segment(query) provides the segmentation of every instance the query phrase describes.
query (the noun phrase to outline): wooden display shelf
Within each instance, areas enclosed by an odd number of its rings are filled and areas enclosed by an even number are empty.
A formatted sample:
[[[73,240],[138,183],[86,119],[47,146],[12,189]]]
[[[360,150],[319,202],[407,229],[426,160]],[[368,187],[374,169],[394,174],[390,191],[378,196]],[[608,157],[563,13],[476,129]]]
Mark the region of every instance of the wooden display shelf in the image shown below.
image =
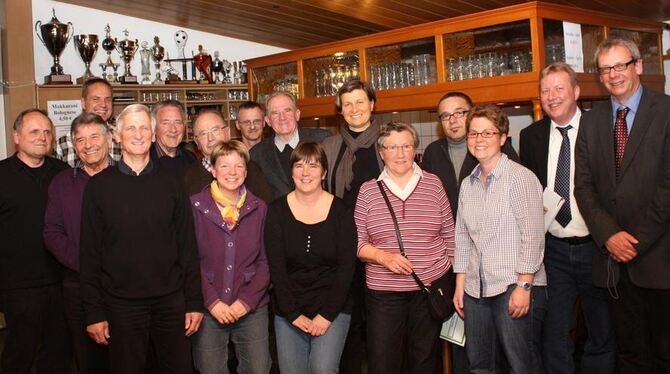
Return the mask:
[[[257,98],[259,93],[253,83],[255,70],[292,63],[296,66],[300,93],[298,105],[304,117],[330,116],[335,114],[334,97],[305,97],[306,82],[313,77],[302,76],[312,72],[303,70],[305,60],[325,57],[339,52],[358,51],[361,80],[367,80],[370,61],[366,49],[430,38],[435,39],[436,83],[426,85],[377,91],[376,112],[406,111],[434,109],[439,98],[447,91],[462,91],[470,95],[476,103],[533,103],[535,119],[543,117],[539,103],[539,83],[540,71],[545,65],[545,45],[543,20],[565,21],[603,28],[602,36],[609,35],[610,29],[624,29],[658,35],[658,51],[661,51],[662,23],[540,2],[530,2],[512,6],[379,33],[248,60],[250,98]],[[447,81],[444,45],[444,35],[468,31],[475,33],[486,33],[528,19],[530,30],[530,41],[525,46],[530,47],[532,60],[532,71],[513,75],[455,81]],[[593,73],[578,74],[581,87],[581,97],[587,99],[605,98],[607,94],[599,82],[599,77]],[[642,81],[652,89],[664,92],[664,77],[662,69],[662,61],[667,58],[658,54],[658,61],[654,59],[652,63],[661,65],[661,75],[642,75]],[[501,51],[510,49],[504,46]],[[586,53],[584,58],[591,58]]]

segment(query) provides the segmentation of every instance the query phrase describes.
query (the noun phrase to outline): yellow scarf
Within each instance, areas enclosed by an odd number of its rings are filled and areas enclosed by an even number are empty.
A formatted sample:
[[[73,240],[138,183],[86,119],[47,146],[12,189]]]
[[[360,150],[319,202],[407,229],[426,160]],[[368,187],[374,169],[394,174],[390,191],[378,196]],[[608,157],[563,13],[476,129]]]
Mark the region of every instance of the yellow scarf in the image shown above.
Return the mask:
[[[242,186],[239,190],[242,192],[236,204],[235,203],[223,195],[219,188],[217,181],[213,180],[210,186],[211,195],[215,202],[221,206],[220,211],[224,222],[231,231],[236,225],[239,218],[239,211],[246,201],[247,193],[246,189]]]

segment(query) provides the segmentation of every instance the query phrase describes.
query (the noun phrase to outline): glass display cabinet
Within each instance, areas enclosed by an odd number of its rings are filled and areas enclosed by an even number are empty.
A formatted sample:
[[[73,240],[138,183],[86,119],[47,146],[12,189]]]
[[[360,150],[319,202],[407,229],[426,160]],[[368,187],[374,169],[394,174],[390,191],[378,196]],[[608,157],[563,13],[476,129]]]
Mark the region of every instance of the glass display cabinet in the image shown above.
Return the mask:
[[[475,102],[511,105],[532,103],[534,117],[539,120],[543,116],[539,99],[539,79],[542,68],[552,62],[566,60],[577,69],[582,98],[587,100],[605,98],[607,93],[600,83],[593,57],[597,45],[609,35],[622,35],[634,40],[640,47],[644,64],[643,82],[652,89],[663,92],[664,82],[661,48],[662,23],[542,2],[526,2],[521,4],[373,34],[252,59],[246,61],[251,78],[249,86],[250,96],[261,102],[272,89],[286,89],[298,92],[299,106],[303,117],[327,117],[336,115],[332,95],[342,83],[356,74],[373,85],[377,92],[376,113],[433,109],[441,96],[448,91],[461,91],[470,95]],[[286,87],[274,84],[277,80],[291,78],[291,84]]]

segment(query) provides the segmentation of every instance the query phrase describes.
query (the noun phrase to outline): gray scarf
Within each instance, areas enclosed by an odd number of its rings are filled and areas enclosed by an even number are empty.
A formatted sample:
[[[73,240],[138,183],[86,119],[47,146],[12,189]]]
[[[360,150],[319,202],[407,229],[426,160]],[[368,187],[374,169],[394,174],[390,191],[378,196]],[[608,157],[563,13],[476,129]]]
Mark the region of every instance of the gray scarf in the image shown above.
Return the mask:
[[[376,142],[379,135],[380,126],[374,122],[357,137],[353,138],[349,132],[347,125],[342,125],[340,131],[343,141],[346,147],[337,169],[334,171],[336,179],[336,187],[335,196],[343,196],[345,188],[350,191],[350,185],[353,179],[353,165],[355,161],[355,153],[360,149],[368,148]]]

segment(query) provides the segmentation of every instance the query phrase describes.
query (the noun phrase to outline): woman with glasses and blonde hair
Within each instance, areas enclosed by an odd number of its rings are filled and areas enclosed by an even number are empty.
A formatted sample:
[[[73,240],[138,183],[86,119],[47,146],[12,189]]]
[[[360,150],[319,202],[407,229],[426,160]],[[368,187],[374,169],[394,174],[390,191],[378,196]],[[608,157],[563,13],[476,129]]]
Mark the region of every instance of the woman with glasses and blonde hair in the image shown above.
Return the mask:
[[[542,188],[534,173],[508,158],[501,150],[507,139],[509,123],[505,114],[497,106],[474,106],[467,115],[466,124],[468,151],[480,162],[461,184],[456,229],[456,248],[454,268],[456,275],[456,288],[453,301],[457,312],[465,320],[466,348],[471,372],[498,372],[496,353],[503,351],[512,373],[543,373],[540,353],[541,329],[547,303],[546,276],[543,264],[544,239]]]
[[[377,143],[380,155],[385,165],[378,178],[364,183],[361,187],[354,214],[358,233],[358,257],[366,263],[367,340],[369,371],[373,373],[435,373],[438,361],[438,340],[442,321],[432,317],[429,310],[428,300],[413,277],[412,272],[427,286],[444,276],[449,276],[454,247],[454,224],[448,199],[438,176],[422,171],[414,161],[415,152],[419,142],[416,130],[409,124],[392,122],[382,127]],[[392,215],[396,217],[398,225],[398,234]]]

